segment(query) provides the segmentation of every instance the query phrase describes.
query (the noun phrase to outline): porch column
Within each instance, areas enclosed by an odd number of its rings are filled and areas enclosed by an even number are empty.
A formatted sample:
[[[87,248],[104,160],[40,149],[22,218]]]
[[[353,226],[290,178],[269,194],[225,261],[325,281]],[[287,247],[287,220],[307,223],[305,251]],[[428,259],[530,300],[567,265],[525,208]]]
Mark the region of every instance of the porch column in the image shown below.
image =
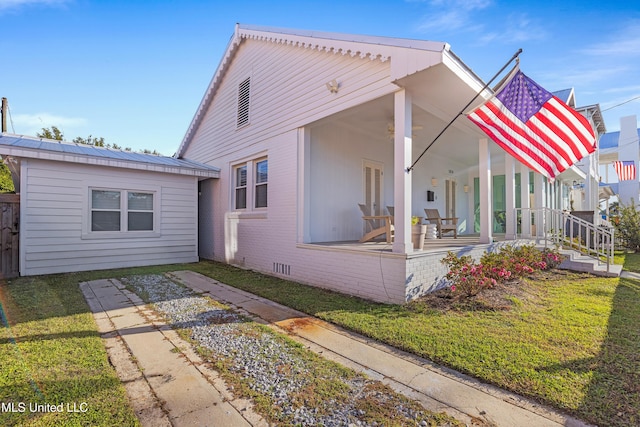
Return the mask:
[[[392,248],[393,252],[402,253],[413,253],[413,247],[411,238],[412,194],[412,172],[405,171],[412,163],[412,105],[410,96],[404,88],[394,94],[394,224],[394,240]]]
[[[530,195],[529,191],[530,183],[529,176],[530,172],[529,168],[522,163],[520,167],[521,179],[521,207],[522,211],[521,228],[521,236],[527,237],[531,237],[531,226]]]
[[[515,159],[509,154],[505,152],[505,192],[506,198],[505,202],[506,216],[505,239],[510,240],[515,239],[516,231],[516,203],[515,180]]]
[[[585,160],[586,164],[585,193],[585,198],[586,206],[582,206],[584,210],[595,210],[594,201],[594,186],[595,180],[592,175],[593,163],[594,155],[588,155]],[[597,189],[596,192],[596,197],[597,199]]]
[[[310,215],[310,193],[309,189],[310,183],[310,131],[303,127],[298,129],[297,146],[298,144],[298,171],[297,198],[298,202],[297,209],[297,243],[311,243],[309,213]]]
[[[546,198],[546,187],[544,179],[544,176],[538,173],[534,173],[534,187],[535,219],[536,231],[535,233],[536,237],[544,235],[544,210]]]
[[[480,239],[480,243],[491,243],[493,239],[492,232],[492,214],[493,210],[492,201],[492,175],[488,139],[482,137],[479,141],[479,185]]]

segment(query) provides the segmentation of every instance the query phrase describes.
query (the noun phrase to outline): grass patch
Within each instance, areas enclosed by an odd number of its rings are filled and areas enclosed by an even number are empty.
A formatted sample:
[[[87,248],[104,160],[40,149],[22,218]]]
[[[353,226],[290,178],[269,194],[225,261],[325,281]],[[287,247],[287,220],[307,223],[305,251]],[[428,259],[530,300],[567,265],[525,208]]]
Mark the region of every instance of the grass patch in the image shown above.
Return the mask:
[[[405,306],[379,304],[216,263],[199,263],[194,270],[226,283],[300,310],[499,386],[569,412],[586,421],[602,425],[632,425],[639,422],[637,415],[640,411],[640,359],[638,326],[640,322],[640,283],[634,280],[596,277],[584,274],[564,273],[558,276],[526,281],[526,294],[535,296],[523,299],[520,293],[512,296],[509,310],[479,310],[472,307],[442,311],[419,303]],[[634,254],[626,254],[626,263],[640,259]]]
[[[38,414],[0,413],[0,425],[81,425],[133,425],[136,421],[128,406],[124,393],[107,361],[105,352],[88,309],[77,286],[80,281],[189,269],[316,316],[508,389],[570,412],[583,420],[600,425],[638,425],[640,409],[640,281],[573,274],[529,282],[525,294],[513,294],[509,310],[440,310],[424,305],[403,306],[379,304],[213,262],[203,262],[195,264],[161,266],[15,279],[0,287],[2,307],[11,327],[1,326],[0,332],[0,402],[41,401],[44,394],[47,403],[70,402],[89,402],[90,410],[87,414]],[[626,270],[640,272],[640,254],[617,254]],[[371,402],[362,403],[364,412]]]
[[[8,410],[0,411],[0,425],[41,426],[109,426],[118,425],[135,426],[140,424],[129,404],[126,393],[109,361],[92,315],[78,286],[83,281],[139,274],[159,273],[173,269],[185,269],[184,265],[170,265],[129,269],[24,277],[0,283],[0,402],[8,409],[12,403],[16,412]],[[64,412],[30,411],[29,403],[35,405],[63,405]],[[86,408],[86,412],[67,412],[67,403],[72,410],[75,404],[78,410]],[[23,412],[19,404],[25,404]]]
[[[117,425],[137,426],[138,421],[130,407],[124,390],[115,372],[108,361],[103,343],[96,329],[95,323],[78,288],[78,282],[40,277],[28,279],[21,279],[0,287],[0,298],[3,314],[0,330],[0,402],[6,405],[13,403],[15,412],[5,410],[0,412],[0,425],[43,426],[78,425],[110,426]],[[35,405],[52,405],[57,407],[62,404],[63,412],[53,412]],[[69,412],[75,409],[87,412]]]

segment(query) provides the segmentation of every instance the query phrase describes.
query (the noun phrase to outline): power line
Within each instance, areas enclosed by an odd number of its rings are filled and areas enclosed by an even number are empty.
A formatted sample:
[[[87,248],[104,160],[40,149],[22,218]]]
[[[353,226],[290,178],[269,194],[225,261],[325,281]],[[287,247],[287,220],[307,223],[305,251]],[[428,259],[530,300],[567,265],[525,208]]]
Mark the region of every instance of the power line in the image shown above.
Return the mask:
[[[602,110],[602,112],[610,110],[617,107],[633,101],[637,99],[640,99],[640,95],[625,101],[613,106]]]

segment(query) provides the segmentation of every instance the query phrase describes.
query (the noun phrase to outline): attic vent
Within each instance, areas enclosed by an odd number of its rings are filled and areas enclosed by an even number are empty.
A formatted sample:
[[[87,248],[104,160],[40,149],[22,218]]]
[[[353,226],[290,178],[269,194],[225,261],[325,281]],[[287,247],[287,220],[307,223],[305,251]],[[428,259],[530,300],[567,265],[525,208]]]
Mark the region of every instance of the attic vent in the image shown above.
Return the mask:
[[[250,78],[248,78],[240,83],[238,91],[238,99],[237,122],[237,127],[239,128],[249,123],[250,96]]]

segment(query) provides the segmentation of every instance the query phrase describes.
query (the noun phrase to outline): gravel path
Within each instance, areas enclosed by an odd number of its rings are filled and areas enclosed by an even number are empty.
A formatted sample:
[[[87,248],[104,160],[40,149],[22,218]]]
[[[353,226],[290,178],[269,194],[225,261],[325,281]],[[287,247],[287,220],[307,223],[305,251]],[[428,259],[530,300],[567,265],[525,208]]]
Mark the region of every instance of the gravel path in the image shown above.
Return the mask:
[[[226,360],[227,369],[237,376],[253,391],[267,397],[272,403],[271,419],[287,424],[336,426],[393,425],[450,425],[447,420],[442,424],[435,422],[421,407],[374,381],[327,361],[322,361],[304,349],[207,298],[201,296],[161,275],[145,275],[120,279],[144,299],[152,303],[156,311],[165,316],[172,327],[187,330],[191,338],[200,346],[212,351],[216,358]],[[371,414],[372,410],[385,414],[386,420],[376,417],[380,422],[373,421]],[[322,398],[323,392],[335,398]],[[326,385],[330,390],[321,390]]]

